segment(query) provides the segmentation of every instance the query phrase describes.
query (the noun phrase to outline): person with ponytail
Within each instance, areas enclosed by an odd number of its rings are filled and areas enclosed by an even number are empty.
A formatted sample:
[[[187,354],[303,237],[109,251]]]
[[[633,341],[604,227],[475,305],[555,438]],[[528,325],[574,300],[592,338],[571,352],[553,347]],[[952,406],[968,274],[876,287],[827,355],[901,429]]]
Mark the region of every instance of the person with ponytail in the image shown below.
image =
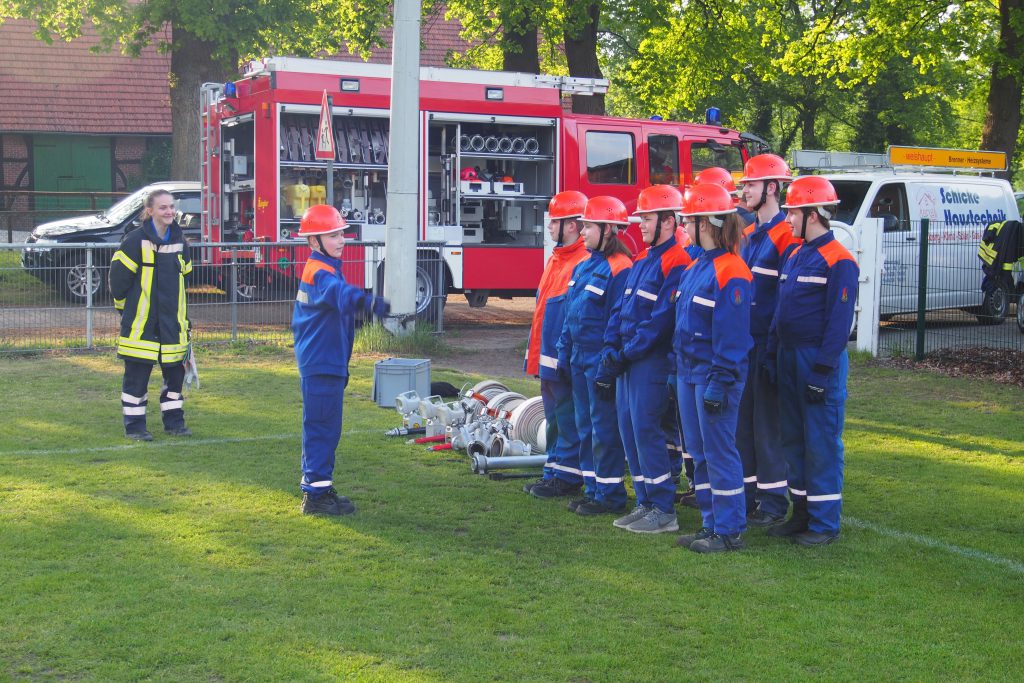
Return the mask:
[[[749,331],[752,274],[738,253],[743,227],[729,193],[718,184],[700,184],[686,190],[681,215],[692,240],[705,250],[682,275],[673,296],[676,305],[673,344],[677,378],[677,399],[687,448],[693,460],[696,496],[702,517],[702,527],[694,533],[679,536],[676,544],[702,554],[744,549],[742,534],[747,527],[742,464],[736,445],[737,416],[747,370],[747,355],[753,342]]]
[[[570,367],[576,427],[580,438],[580,467],[583,479],[583,496],[570,501],[567,509],[583,516],[622,512],[626,509],[625,456],[617,422],[614,403],[598,399],[595,388],[604,336],[613,305],[621,298],[632,262],[630,252],[617,237],[617,231],[628,225],[627,209],[619,199],[609,196],[589,198],[583,216],[582,239],[590,255],[574,268],[567,293],[566,317],[557,347],[560,367]]]

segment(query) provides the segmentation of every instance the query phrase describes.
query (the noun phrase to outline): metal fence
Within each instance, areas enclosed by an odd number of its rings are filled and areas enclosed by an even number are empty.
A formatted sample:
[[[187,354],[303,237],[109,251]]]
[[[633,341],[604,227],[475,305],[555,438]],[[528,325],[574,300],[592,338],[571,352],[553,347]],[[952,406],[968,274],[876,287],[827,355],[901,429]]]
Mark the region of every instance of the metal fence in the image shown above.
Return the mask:
[[[978,253],[983,226],[962,226],[924,220],[884,232],[881,248],[885,258],[881,274],[879,355],[921,357],[936,350],[978,347],[993,347],[1024,351],[1024,312],[1021,308],[1021,297],[1024,287],[1019,263],[1012,273],[984,292],[982,286],[984,275]]]
[[[56,349],[113,349],[121,322],[107,287],[110,260],[118,245],[101,243],[71,244],[58,245],[0,244],[0,353]],[[308,250],[301,242],[274,243],[194,243],[189,246],[194,269],[187,281],[188,314],[193,326],[193,338],[196,343],[244,341],[259,342],[287,342],[292,339],[290,324],[299,278]],[[423,244],[418,252],[415,277],[417,296],[417,326],[443,331],[446,272],[439,244]],[[345,279],[377,294],[383,290],[383,243],[348,242],[343,268]]]

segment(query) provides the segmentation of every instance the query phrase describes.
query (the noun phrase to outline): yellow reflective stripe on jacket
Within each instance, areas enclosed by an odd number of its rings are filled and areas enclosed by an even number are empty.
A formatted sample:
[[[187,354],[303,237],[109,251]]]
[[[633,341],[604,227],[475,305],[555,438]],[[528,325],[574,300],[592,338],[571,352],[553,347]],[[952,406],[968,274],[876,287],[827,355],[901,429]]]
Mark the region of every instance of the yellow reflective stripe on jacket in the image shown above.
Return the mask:
[[[124,307],[125,307],[126,299],[118,299],[114,298],[113,302],[115,309],[123,311]]]
[[[136,340],[123,337],[118,337],[118,353],[123,356],[132,357],[147,360],[158,361],[160,354],[160,347],[159,343],[140,340]]]
[[[191,273],[193,266],[190,260],[186,262],[183,256],[179,255],[178,258],[180,265],[180,271],[183,275],[187,275]]]
[[[141,339],[150,310],[154,268],[155,264],[155,254],[152,243],[147,240],[143,240],[141,250],[143,267],[140,282],[140,292],[135,317],[132,323],[129,339],[136,340]]]
[[[186,290],[184,282],[184,274],[179,274],[178,291],[177,318],[179,329],[179,343],[187,350],[188,338],[188,327],[186,307]]]
[[[138,264],[135,262],[122,251],[118,250],[113,256],[110,263],[116,262],[114,261],[121,262],[131,273],[136,273],[138,269]]]

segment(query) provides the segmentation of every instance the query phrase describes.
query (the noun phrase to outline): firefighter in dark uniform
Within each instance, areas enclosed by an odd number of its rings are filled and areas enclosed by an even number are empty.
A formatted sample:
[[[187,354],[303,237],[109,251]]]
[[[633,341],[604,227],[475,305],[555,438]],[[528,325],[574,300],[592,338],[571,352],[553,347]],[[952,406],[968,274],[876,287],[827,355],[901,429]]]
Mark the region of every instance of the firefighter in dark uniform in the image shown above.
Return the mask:
[[[171,194],[163,190],[155,190],[145,200],[142,225],[125,236],[111,260],[109,284],[115,307],[122,315],[116,353],[125,363],[121,397],[125,436],[131,440],[150,441],[153,437],[146,427],[147,389],[153,366],[159,363],[163,377],[160,405],[165,433],[177,436],[192,436],[184,420],[182,387],[185,375],[184,361],[189,349],[189,323],[186,310],[185,279],[192,271],[192,263],[180,228],[175,221],[175,201]]]

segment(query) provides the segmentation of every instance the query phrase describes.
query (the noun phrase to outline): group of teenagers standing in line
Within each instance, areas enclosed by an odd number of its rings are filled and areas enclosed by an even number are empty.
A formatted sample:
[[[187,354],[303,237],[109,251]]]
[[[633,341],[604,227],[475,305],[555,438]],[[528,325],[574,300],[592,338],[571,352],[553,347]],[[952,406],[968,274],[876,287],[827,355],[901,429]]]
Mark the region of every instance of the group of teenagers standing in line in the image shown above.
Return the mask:
[[[738,192],[728,171],[717,167],[703,170],[683,193],[671,185],[653,185],[639,193],[636,212],[646,249],[634,259],[616,236],[631,220],[619,198],[562,191],[550,200],[548,230],[556,244],[540,283],[524,370],[539,377],[547,425],[548,457],[542,478],[523,487],[525,492],[542,499],[570,498],[567,509],[579,515],[615,515],[614,526],[636,533],[678,532],[677,502],[700,508],[701,528],[677,538],[678,545],[700,553],[741,550],[748,525],[805,546],[827,545],[839,537],[843,478],[843,430],[848,364],[846,348],[854,316],[859,270],[851,254],[833,237],[829,222],[839,201],[832,183],[820,176],[793,177],[783,158],[763,153],[747,160]],[[625,483],[627,464],[637,501],[630,510]],[[691,488],[679,492],[680,474],[684,471]]]

